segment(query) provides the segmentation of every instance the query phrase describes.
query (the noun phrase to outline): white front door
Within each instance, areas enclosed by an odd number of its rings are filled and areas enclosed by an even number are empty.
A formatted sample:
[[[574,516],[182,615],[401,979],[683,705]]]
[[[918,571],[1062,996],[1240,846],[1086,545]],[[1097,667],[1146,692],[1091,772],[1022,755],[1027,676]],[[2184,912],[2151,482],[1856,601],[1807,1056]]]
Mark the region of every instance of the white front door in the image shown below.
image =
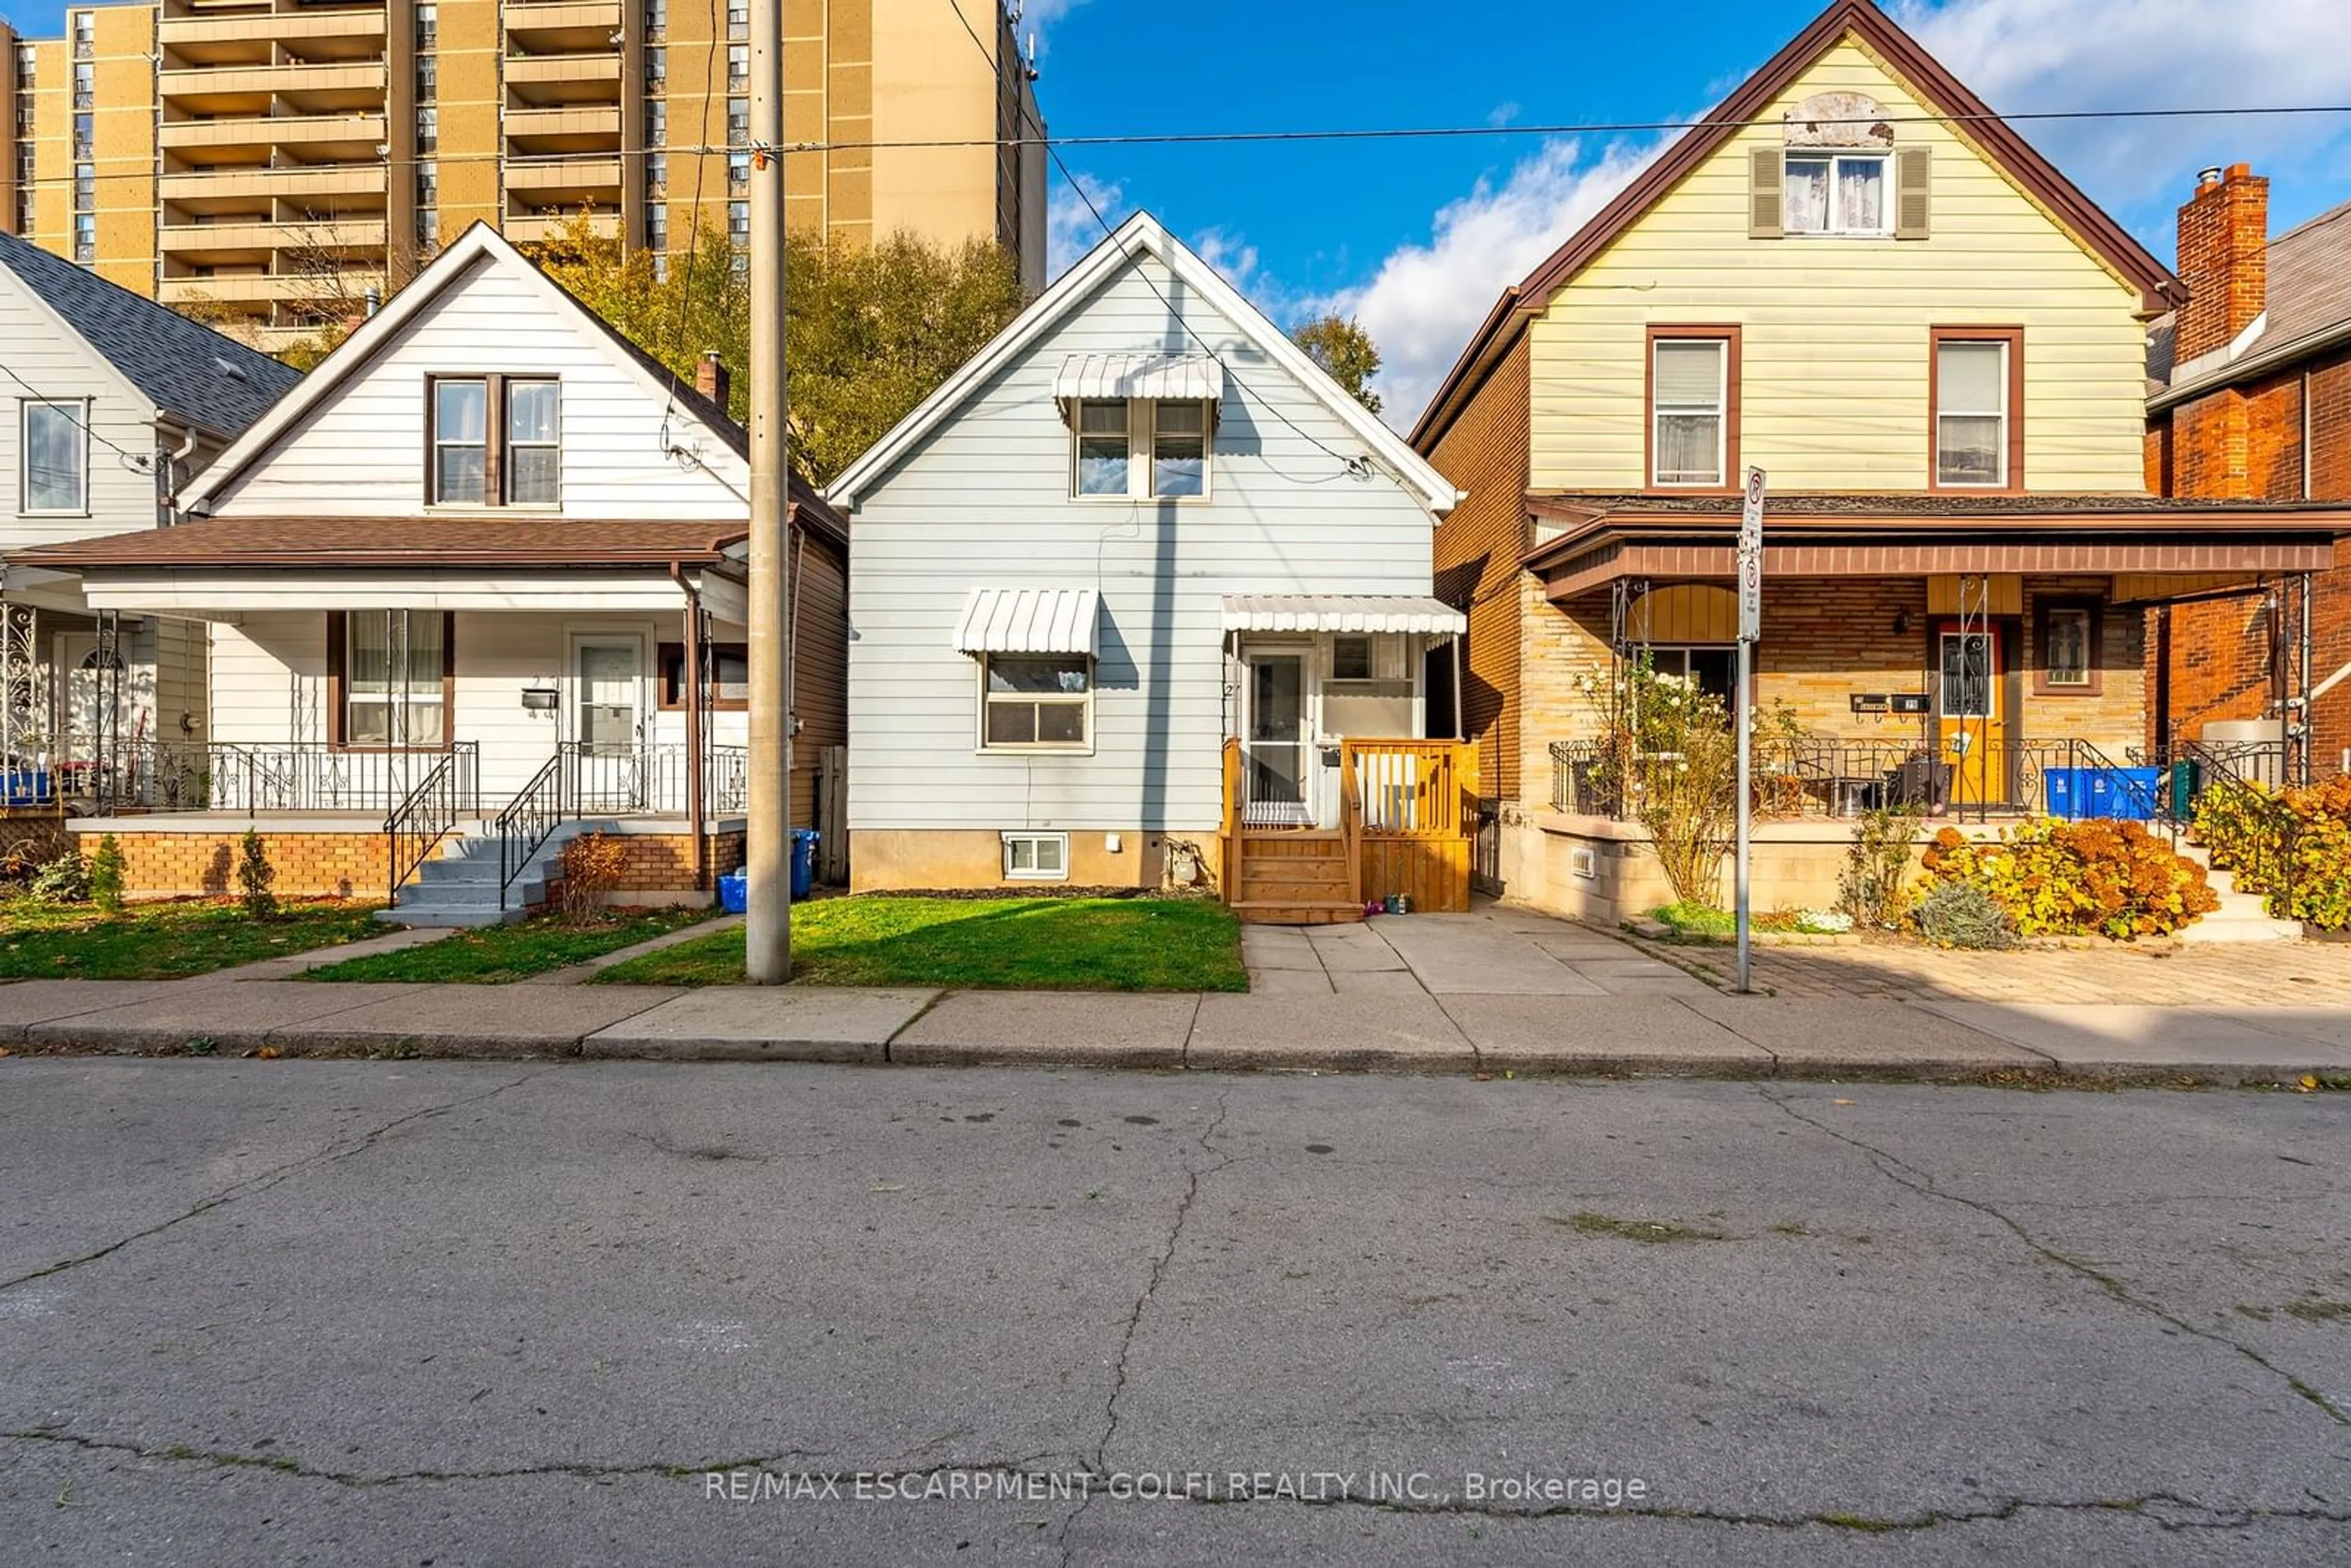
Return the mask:
[[[1246,670],[1243,740],[1246,800],[1244,822],[1261,826],[1305,826],[1313,821],[1311,737],[1307,721],[1307,651],[1295,649],[1248,653],[1243,657]]]
[[[643,633],[575,633],[571,643],[572,731],[580,745],[579,789],[581,810],[590,812],[626,812],[643,809],[645,785],[643,744],[647,737],[646,692],[649,672],[648,652]]]

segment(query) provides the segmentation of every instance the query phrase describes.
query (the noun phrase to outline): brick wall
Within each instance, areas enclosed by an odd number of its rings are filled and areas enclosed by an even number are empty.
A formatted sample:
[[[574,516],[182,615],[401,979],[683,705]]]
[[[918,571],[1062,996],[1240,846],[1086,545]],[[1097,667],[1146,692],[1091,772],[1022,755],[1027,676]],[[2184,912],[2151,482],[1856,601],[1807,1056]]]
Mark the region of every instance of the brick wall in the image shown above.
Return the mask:
[[[624,865],[611,891],[615,894],[674,894],[695,890],[692,834],[610,834],[610,840],[622,847]],[[707,841],[708,875],[714,879],[741,867],[744,860],[744,835],[740,831],[710,834]]]
[[[1437,590],[1449,603],[1468,605],[1468,656],[1463,681],[1463,734],[1478,743],[1481,791],[1486,798],[1508,801],[1521,799],[1520,701],[1522,657],[1520,605],[1525,577],[1517,565],[1523,548],[1529,443],[1529,345],[1524,336],[1479,386],[1427,454],[1440,472],[1468,496],[1439,524],[1433,550]],[[1537,778],[1528,788],[1540,796],[1549,788]]]
[[[2151,472],[2173,496],[2272,500],[2351,501],[2351,350],[2341,349],[2241,387],[2219,390],[2159,414],[2150,433]],[[2259,593],[2173,608],[2169,612],[2168,717],[2176,734],[2193,739],[2209,722],[2273,717],[2286,691],[2273,652],[2274,620]],[[2317,685],[2351,661],[2351,551],[2338,545],[2335,568],[2317,575],[2314,581],[2312,681]],[[2334,770],[2351,741],[2351,680],[2317,700],[2311,729],[2314,766]],[[2149,660],[2161,654],[2157,638],[2149,637]],[[2150,708],[2147,736],[2152,741],[2157,716]]]
[[[381,901],[387,891],[390,861],[384,834],[377,832],[263,832],[262,839],[276,876],[272,890],[282,897],[343,896]],[[124,862],[126,893],[135,896],[193,895],[235,896],[239,890],[235,876],[243,835],[215,831],[116,833]],[[79,848],[85,855],[97,852],[99,833],[79,832]]]

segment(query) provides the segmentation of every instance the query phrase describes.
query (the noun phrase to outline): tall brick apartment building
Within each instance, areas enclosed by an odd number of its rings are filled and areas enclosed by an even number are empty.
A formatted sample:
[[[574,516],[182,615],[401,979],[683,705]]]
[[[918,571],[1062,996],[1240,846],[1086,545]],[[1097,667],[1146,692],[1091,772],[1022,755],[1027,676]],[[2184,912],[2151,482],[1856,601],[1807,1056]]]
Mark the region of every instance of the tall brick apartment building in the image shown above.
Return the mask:
[[[2351,500],[2351,202],[2336,207],[2272,240],[2267,234],[2268,181],[2241,165],[2206,172],[2178,217],[2178,274],[2189,289],[2189,302],[2150,331],[2147,486],[2168,497],[2281,501]],[[2305,682],[2312,694],[2309,755],[2314,774],[2351,768],[2351,540],[2336,545],[2335,566],[2312,579],[2305,640],[2300,580],[2290,577],[2149,612],[2148,643],[2150,737],[2197,739],[2210,725],[2249,720],[2290,721]]]

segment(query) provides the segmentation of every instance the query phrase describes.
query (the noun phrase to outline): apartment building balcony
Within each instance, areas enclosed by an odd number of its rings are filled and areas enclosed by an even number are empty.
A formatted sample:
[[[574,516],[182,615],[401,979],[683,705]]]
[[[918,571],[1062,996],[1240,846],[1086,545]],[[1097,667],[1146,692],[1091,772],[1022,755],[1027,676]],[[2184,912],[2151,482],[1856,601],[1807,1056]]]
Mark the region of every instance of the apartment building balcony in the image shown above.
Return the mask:
[[[259,203],[283,199],[314,207],[329,204],[341,209],[364,204],[350,198],[373,196],[379,205],[386,190],[386,170],[381,162],[271,168],[233,167],[202,172],[166,173],[157,180],[158,199],[194,216],[250,211]]]
[[[509,0],[504,8],[505,31],[509,41],[531,50],[593,50],[605,46],[624,26],[623,11],[619,0]]]
[[[517,244],[540,241],[553,237],[582,216],[581,213],[575,208],[553,214],[538,213],[507,215],[500,225],[501,233],[509,241]],[[620,231],[618,214],[600,211],[585,214],[590,232],[603,238],[618,238]]]
[[[194,267],[264,263],[274,251],[295,250],[309,255],[340,255],[381,252],[386,245],[387,225],[381,214],[345,218],[289,222],[231,219],[215,223],[168,225],[158,231],[159,248],[165,256]]]
[[[339,281],[308,273],[276,274],[256,272],[204,277],[165,277],[159,281],[158,298],[162,304],[175,307],[197,304],[264,307],[290,304],[314,308],[342,298],[357,302],[375,281],[373,274],[353,274]]]
[[[331,8],[309,5],[294,12],[264,7],[159,18],[157,42],[181,63],[196,66],[229,63],[268,63],[271,45],[281,41],[308,59],[365,57],[381,55],[388,16],[383,7]]]
[[[513,152],[528,153],[617,152],[621,127],[621,112],[617,103],[585,107],[517,108],[507,110],[504,125]]]
[[[386,67],[381,58],[361,61],[269,66],[228,66],[191,69],[168,69],[158,73],[159,94],[167,106],[193,114],[266,114],[277,98],[298,112],[381,109],[386,90]]]
[[[622,57],[616,52],[511,55],[505,60],[505,81],[517,105],[538,107],[618,100],[622,76]]]
[[[305,162],[364,162],[387,140],[387,119],[381,112],[336,115],[261,115],[196,120],[166,120],[159,128],[159,146],[187,163],[232,165],[264,162],[272,150],[282,150]]]
[[[590,201],[600,206],[618,208],[622,183],[622,161],[616,156],[586,156],[543,162],[508,162],[504,173],[507,189],[534,206],[559,204],[571,209]]]

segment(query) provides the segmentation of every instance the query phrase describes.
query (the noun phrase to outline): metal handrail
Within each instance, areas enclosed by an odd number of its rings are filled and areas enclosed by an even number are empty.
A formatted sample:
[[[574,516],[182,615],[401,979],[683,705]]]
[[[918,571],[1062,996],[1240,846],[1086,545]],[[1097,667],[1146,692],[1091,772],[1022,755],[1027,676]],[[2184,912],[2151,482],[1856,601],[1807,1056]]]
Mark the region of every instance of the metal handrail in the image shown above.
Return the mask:
[[[397,907],[401,888],[446,835],[455,828],[465,807],[477,803],[477,743],[459,742],[449,747],[387,817],[385,824],[388,852],[388,903]]]
[[[576,743],[564,742],[497,817],[494,827],[500,855],[499,908],[504,911],[513,883],[532,862],[538,850],[576,808],[578,787]]]

